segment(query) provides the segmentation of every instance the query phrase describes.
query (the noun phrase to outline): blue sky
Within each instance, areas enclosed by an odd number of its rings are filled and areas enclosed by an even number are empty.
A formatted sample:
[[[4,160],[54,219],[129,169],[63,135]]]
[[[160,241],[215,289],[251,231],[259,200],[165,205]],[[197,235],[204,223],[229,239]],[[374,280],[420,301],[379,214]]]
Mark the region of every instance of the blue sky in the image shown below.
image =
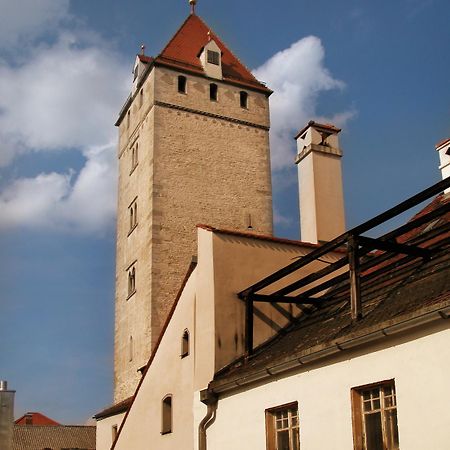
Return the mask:
[[[112,401],[113,306],[114,289],[114,227],[116,192],[116,129],[112,126],[129,91],[134,56],[143,42],[150,56],[159,53],[189,12],[187,0],[144,1],[88,0],[0,0],[0,216],[0,379],[6,379],[17,392],[16,414],[38,410],[63,423],[82,423]],[[272,164],[277,235],[298,238],[297,186],[293,136],[310,118],[331,121],[342,127],[341,144],[344,150],[344,184],[348,227],[355,225],[439,180],[438,159],[433,144],[450,135],[450,30],[448,23],[450,4],[445,0],[383,0],[301,1],[285,0],[256,2],[199,0],[197,11],[248,67],[275,91],[272,97]]]

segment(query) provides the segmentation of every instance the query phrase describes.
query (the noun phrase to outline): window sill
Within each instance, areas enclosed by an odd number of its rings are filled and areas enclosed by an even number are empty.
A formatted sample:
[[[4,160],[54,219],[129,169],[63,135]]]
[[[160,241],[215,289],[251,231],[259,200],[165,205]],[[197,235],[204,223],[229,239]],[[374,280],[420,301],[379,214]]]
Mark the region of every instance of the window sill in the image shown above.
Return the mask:
[[[161,432],[161,435],[167,435],[172,433],[172,430],[170,431]]]
[[[127,296],[126,301],[127,301],[136,294],[136,290],[135,290]]]
[[[182,354],[180,356],[181,359],[188,357],[186,356],[189,356],[189,352]]]

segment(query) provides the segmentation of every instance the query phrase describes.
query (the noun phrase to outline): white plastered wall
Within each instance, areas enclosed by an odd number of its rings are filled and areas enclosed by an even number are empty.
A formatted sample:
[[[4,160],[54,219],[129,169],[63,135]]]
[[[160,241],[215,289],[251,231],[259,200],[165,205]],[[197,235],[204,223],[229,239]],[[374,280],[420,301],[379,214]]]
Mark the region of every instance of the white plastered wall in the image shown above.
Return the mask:
[[[401,450],[445,450],[449,448],[448,434],[450,415],[448,407],[450,403],[449,377],[450,369],[450,329],[447,321],[428,332],[408,337],[398,338],[388,344],[386,340],[370,351],[340,356],[339,360],[323,364],[251,389],[220,399],[215,422],[208,430],[208,450],[264,449],[266,445],[265,436],[265,409],[297,400],[299,405],[301,450],[340,450],[353,448],[350,392],[351,388],[394,378],[397,392],[399,437]]]
[[[117,429],[119,428],[125,415],[125,413],[115,415],[97,421],[96,426],[96,450],[108,450],[111,448],[113,441],[113,427],[117,425]]]

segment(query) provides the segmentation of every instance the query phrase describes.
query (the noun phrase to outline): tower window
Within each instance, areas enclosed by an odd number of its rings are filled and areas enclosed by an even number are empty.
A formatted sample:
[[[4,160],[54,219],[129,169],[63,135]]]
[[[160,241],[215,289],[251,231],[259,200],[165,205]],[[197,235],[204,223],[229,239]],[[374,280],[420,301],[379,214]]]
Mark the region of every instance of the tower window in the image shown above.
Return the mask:
[[[187,78],[184,76],[178,76],[178,92],[181,93],[186,93],[187,85]]]
[[[219,100],[218,99],[218,88],[217,84],[211,83],[210,86],[210,100],[215,101]]]
[[[143,103],[143,99],[144,95],[143,93],[143,89],[140,90],[139,99],[139,107],[142,107]]]
[[[218,65],[220,65],[220,56],[219,52],[208,50],[207,53],[207,62],[211,64]]]
[[[131,127],[130,126],[130,111],[128,111],[127,114],[127,123],[126,121],[127,125],[127,128]]]
[[[169,393],[162,401],[162,419],[161,434],[167,434],[172,432],[172,397]]]
[[[243,91],[241,91],[240,94],[240,106],[243,108],[247,109],[248,107],[248,96],[247,92]]]
[[[137,210],[138,212],[137,205],[137,200],[134,200],[129,207],[129,211],[130,227],[129,231],[132,232],[137,225]]]
[[[138,143],[137,143],[132,147],[131,152],[131,167],[130,174],[132,173],[138,164]]]
[[[181,349],[181,357],[183,358],[189,355],[189,332],[186,328],[186,331],[185,329],[182,336]]]
[[[134,264],[128,271],[128,297],[131,297],[136,291],[136,270]]]
[[[118,432],[118,425],[116,424],[112,426],[112,442],[114,443],[116,439]]]
[[[130,336],[129,341],[129,362],[132,362],[133,360],[133,338],[134,337]]]

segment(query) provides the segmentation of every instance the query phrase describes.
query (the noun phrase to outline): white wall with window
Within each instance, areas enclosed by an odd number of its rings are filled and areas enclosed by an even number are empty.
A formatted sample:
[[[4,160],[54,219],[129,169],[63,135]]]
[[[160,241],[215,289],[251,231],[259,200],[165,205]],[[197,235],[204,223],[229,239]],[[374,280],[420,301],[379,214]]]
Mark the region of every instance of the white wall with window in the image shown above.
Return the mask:
[[[216,420],[207,430],[208,450],[243,449],[298,450],[296,438],[297,428],[299,432],[301,450],[344,449],[369,450],[421,450],[425,449],[442,450],[448,449],[448,406],[450,402],[449,378],[450,368],[450,330],[445,322],[441,328],[415,335],[410,339],[403,337],[390,341],[386,340],[380,345],[342,355],[338,358],[312,366],[305,366],[303,370],[288,376],[281,376],[265,384],[228,393],[219,398]],[[359,440],[354,439],[355,433],[359,435]]]

